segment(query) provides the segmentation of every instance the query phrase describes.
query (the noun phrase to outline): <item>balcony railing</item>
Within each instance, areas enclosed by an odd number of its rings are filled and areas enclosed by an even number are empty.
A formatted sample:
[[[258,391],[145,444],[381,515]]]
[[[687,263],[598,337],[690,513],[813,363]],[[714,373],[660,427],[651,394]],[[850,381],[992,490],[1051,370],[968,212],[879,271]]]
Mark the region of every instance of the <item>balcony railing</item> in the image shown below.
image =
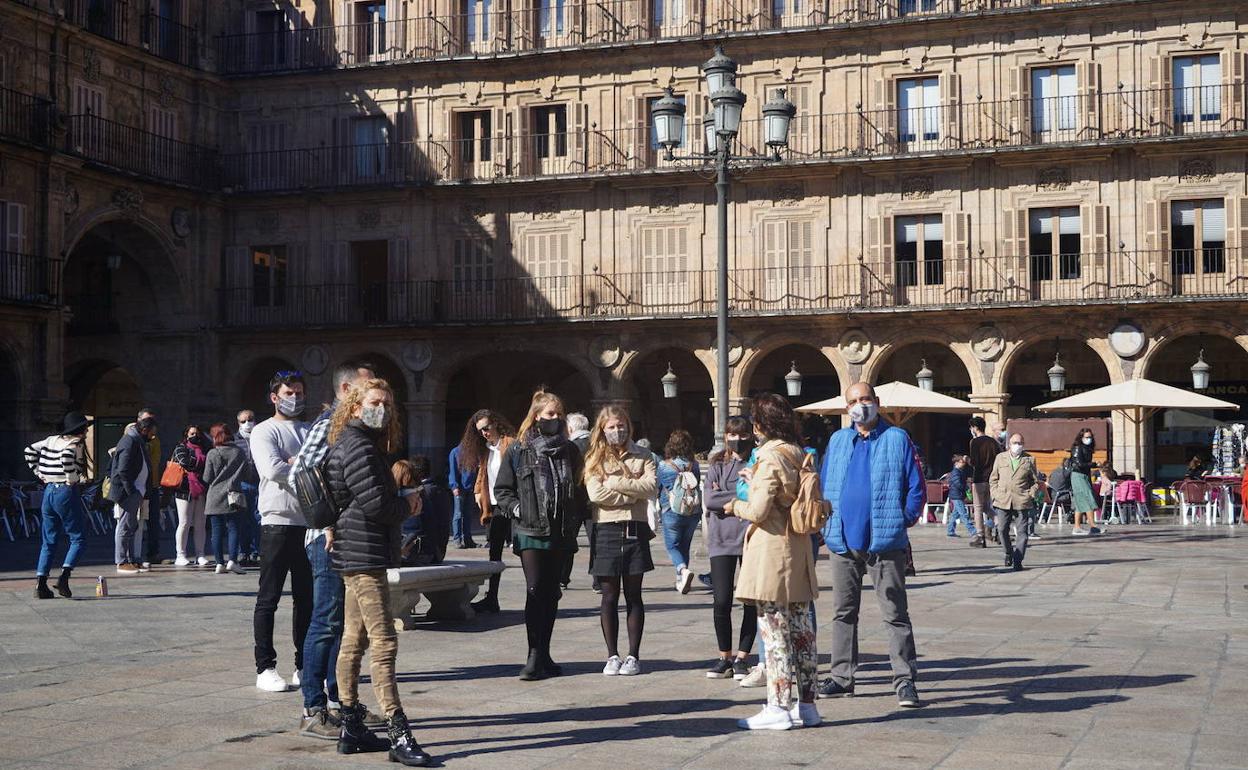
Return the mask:
[[[893,308],[930,309],[1205,298],[1248,298],[1248,266],[1240,249],[1212,249],[945,259],[932,261],[852,262],[838,264],[732,270],[729,277],[731,311],[737,315],[868,311]],[[686,272],[602,274],[550,277],[479,278],[382,283],[268,287],[262,293],[246,287],[220,289],[221,325],[232,328],[359,325],[364,324],[421,325],[503,322],[640,318],[714,314],[716,298],[716,272],[695,270]]]
[[[167,60],[190,67],[199,67],[199,48],[198,32],[196,28],[181,24],[150,11],[143,15],[143,44],[155,55]]]
[[[65,7],[66,20],[95,34],[125,44],[131,45],[135,42],[129,38],[129,12],[127,0],[66,0]]]
[[[54,305],[60,301],[60,279],[61,261],[38,256],[13,252],[0,251],[0,303],[41,305],[45,304]]]
[[[1081,143],[1127,143],[1145,139],[1225,135],[1246,130],[1244,84],[1189,89],[1118,91],[1039,99],[986,101],[909,110],[863,110],[826,114],[802,114],[795,118],[783,159],[789,163],[879,158]],[[448,182],[623,173],[688,166],[685,161],[665,161],[648,128],[602,129],[593,126],[577,131],[379,144],[240,153],[223,156],[226,184],[237,190],[276,191],[362,185]],[[762,119],[743,120],[739,139],[743,150],[766,152]],[[688,136],[695,136],[693,123],[687,123]]]
[[[0,136],[39,145],[47,145],[50,140],[50,125],[51,103],[39,97],[0,87]]]
[[[814,0],[753,3],[736,0],[713,4],[692,0],[668,0],[658,12],[652,0],[540,0],[536,8],[498,10],[501,0],[459,0],[460,13],[229,35],[219,38],[220,70],[227,74],[255,74],[285,70],[351,66],[463,56],[476,57],[549,49],[679,38],[719,37],[725,34],[782,29],[834,27],[918,17],[946,16],[1079,3],[1087,0]]]
[[[88,114],[67,116],[66,151],[105,165],[142,176],[172,183],[211,189],[218,187],[219,181],[217,152],[213,149],[175,140]]]

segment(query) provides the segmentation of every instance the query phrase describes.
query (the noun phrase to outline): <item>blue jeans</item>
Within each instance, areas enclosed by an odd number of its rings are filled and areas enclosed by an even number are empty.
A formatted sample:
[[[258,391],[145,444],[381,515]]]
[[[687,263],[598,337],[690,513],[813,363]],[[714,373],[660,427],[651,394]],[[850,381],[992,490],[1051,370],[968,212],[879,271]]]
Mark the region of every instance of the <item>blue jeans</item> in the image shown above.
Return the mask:
[[[260,516],[258,508],[258,486],[242,482],[241,487],[247,501],[248,511],[243,512],[238,516],[240,549],[250,555],[260,553],[260,537],[261,533]]]
[[[217,565],[224,565],[227,560],[236,561],[239,555],[239,520],[242,514],[235,512],[207,516],[211,526],[212,544]]]
[[[70,543],[63,565],[66,569],[74,567],[84,541],[82,527],[85,512],[78,488],[64,484],[48,484],[45,489],[41,507],[42,529],[42,544],[37,567],[37,576],[48,576],[51,561],[58,544],[60,533],[64,532]]]
[[[977,531],[974,525],[972,517],[968,514],[965,499],[949,499],[950,509],[949,519],[947,527],[947,534],[953,536],[956,531],[956,525],[959,520],[963,522],[969,535],[975,536]]]
[[[461,491],[461,495],[453,496],[454,503],[451,538],[455,543],[466,544],[473,543],[472,530],[472,519],[477,516],[477,506],[474,499],[470,493],[465,493]]]
[[[332,568],[330,555],[325,549],[325,537],[323,533],[305,547],[313,576],[313,604],[310,622],[304,643],[301,685],[305,708],[325,708],[328,700],[338,702],[339,696],[336,675],[336,664],[343,632],[345,586],[343,580]]]
[[[669,509],[662,512],[662,520],[665,544],[670,560],[677,571],[689,565],[692,539],[700,521],[700,517],[691,515],[687,516],[678,514]]]

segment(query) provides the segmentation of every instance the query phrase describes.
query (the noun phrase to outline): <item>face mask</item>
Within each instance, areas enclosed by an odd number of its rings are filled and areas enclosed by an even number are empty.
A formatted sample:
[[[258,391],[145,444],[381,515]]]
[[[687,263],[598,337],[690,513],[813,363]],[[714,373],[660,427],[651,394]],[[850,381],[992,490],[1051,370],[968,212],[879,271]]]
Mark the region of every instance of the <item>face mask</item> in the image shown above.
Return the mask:
[[[727,448],[739,457],[747,457],[754,445],[753,439],[749,438],[739,438],[726,441]]]
[[[378,405],[376,406],[368,406],[362,407],[361,414],[361,421],[368,427],[374,429],[380,429],[386,424],[386,410],[384,405]]]
[[[858,402],[852,405],[849,410],[849,416],[853,423],[861,425],[873,423],[878,415],[878,405],[873,402],[865,403]]]
[[[545,436],[552,437],[559,435],[563,432],[564,422],[562,418],[541,418],[536,421],[540,433]]]
[[[249,436],[255,424],[253,421],[247,421],[239,424],[239,433],[243,436]]]
[[[277,411],[284,416],[290,418],[294,418],[299,416],[303,413],[305,406],[304,396],[300,395],[291,395],[279,398],[277,405]]]
[[[622,445],[628,440],[629,434],[627,428],[617,428],[615,429],[609,429],[604,431],[604,435],[608,444],[612,446],[618,446]]]
[[[1082,444],[1090,446],[1093,442],[1093,438],[1091,437],[1086,437],[1082,439]]]
[[[1021,454],[1024,448],[1024,445],[1019,443],[1012,443],[1010,446],[1010,450],[1013,455],[1017,456]]]

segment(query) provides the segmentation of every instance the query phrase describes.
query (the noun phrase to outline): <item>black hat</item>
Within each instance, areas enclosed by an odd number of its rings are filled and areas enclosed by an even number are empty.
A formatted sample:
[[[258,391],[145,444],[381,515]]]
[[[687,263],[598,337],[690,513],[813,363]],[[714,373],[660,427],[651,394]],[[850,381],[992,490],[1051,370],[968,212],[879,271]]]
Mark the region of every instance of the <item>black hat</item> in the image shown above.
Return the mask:
[[[86,418],[82,413],[72,411],[63,416],[61,435],[72,435],[84,432],[87,429],[94,425],[94,421]]]

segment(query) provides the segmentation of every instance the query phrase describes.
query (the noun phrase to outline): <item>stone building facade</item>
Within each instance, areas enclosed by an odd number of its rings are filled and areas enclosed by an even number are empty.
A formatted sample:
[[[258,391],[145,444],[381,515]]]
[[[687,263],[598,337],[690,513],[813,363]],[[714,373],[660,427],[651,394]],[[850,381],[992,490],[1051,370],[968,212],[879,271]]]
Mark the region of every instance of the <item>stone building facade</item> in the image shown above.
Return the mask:
[[[1215,3],[985,0],[781,0],[753,5],[689,0],[474,0],[164,3],[150,9],[107,0],[31,0],[2,7],[0,185],[9,290],[0,292],[0,345],[19,383],[0,417],[8,446],[44,428],[69,401],[118,424],[142,401],[168,416],[166,431],[265,405],[264,385],[276,368],[307,372],[315,397],[326,397],[333,361],[364,356],[395,382],[407,422],[409,451],[443,451],[475,408],[495,405],[517,418],[535,385],[547,384],[584,412],[612,399],[629,402],[643,432],[658,440],[680,425],[709,445],[715,398],[734,404],[799,370],[805,401],[834,395],[855,379],[911,381],[925,362],[941,390],[980,404],[990,419],[1021,418],[1052,397],[1046,373],[1060,354],[1070,393],[1140,375],[1188,387],[1199,350],[1214,367],[1212,393],[1248,406],[1248,334],[1242,321],[1248,224],[1248,56],[1242,7]],[[649,109],[667,86],[686,101],[689,128],[682,151],[697,150],[706,101],[699,67],[718,42],[740,66],[737,84],[748,96],[738,149],[761,153],[761,104],[782,87],[799,108],[781,163],[740,163],[730,197],[731,388],[714,393],[715,202],[706,170],[693,161],[667,161],[653,144]],[[1115,423],[1114,465],[1160,471],[1186,461],[1203,417],[1169,414],[1148,427],[1158,456],[1135,458],[1127,425]],[[924,416],[911,425],[939,469],[962,443],[965,420]],[[659,379],[671,366],[681,395],[664,400]]]

